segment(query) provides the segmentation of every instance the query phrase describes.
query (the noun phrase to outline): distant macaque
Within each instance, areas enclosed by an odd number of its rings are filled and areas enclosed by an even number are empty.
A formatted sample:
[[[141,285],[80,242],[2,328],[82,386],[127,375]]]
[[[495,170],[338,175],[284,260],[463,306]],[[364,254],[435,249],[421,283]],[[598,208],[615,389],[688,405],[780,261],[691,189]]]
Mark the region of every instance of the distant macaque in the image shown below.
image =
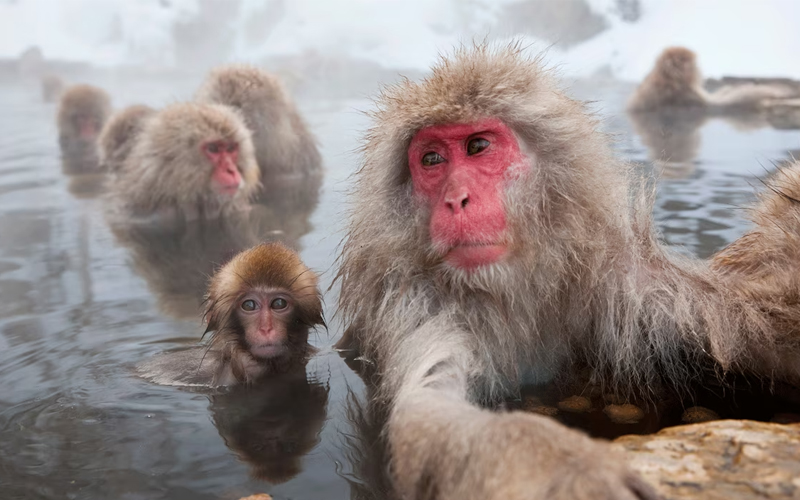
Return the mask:
[[[139,367],[139,373],[144,377],[165,385],[189,385],[222,386],[253,382],[261,377],[283,373],[303,363],[314,350],[307,342],[310,328],[324,324],[316,274],[305,266],[295,252],[278,243],[260,245],[240,253],[221,268],[212,278],[208,290],[204,315],[211,338],[207,346],[159,355]]]
[[[201,218],[213,219],[228,211],[244,208],[253,192],[258,188],[259,176],[249,132],[235,109],[219,105],[184,103],[170,105],[145,120],[141,132],[111,185],[112,200],[118,200],[126,211],[134,215],[164,217],[177,216],[189,220]]]
[[[97,142],[100,132],[111,112],[111,106],[110,99],[107,93],[101,89],[89,85],[79,84],[68,88],[62,95],[58,112],[57,121],[59,132],[59,142],[65,162],[65,173],[71,174],[78,173],[90,173],[98,171]]]
[[[515,46],[496,49],[480,46],[461,49],[435,66],[430,76],[419,82],[406,81],[385,90],[378,101],[355,180],[350,223],[341,253],[339,314],[348,327],[337,346],[375,365],[377,398],[389,410],[385,432],[393,485],[400,498],[475,499],[653,499],[657,495],[607,446],[539,414],[491,411],[484,407],[514,396],[523,384],[569,383],[599,386],[612,395],[643,402],[669,394],[688,395],[691,387],[712,380],[724,385],[726,373],[739,374],[800,385],[800,293],[797,289],[800,243],[799,175],[787,176],[773,186],[787,184],[772,216],[757,222],[770,227],[770,248],[794,249],[795,254],[764,264],[774,275],[767,282],[774,293],[760,295],[760,283],[747,290],[705,261],[687,258],[660,243],[651,217],[652,197],[635,171],[617,157],[584,104],[565,95],[538,59],[527,57]],[[751,260],[763,260],[756,246]]]
[[[110,172],[115,173],[119,171],[130,153],[143,127],[145,120],[157,112],[152,108],[145,105],[132,105],[114,114],[102,130],[99,139],[99,151],[101,167]]]
[[[42,97],[45,102],[54,102],[60,98],[64,90],[64,83],[62,79],[56,75],[48,74],[41,77],[41,83]]]
[[[630,111],[653,111],[670,107],[701,108],[713,113],[739,112],[756,110],[772,100],[794,97],[798,91],[793,86],[777,83],[758,83],[724,86],[710,93],[703,89],[701,75],[697,65],[695,53],[684,47],[672,47],[664,50],[657,60],[654,68],[637,89],[627,105]]]
[[[251,66],[237,65],[223,67],[212,71],[196,94],[197,101],[223,104],[239,109],[252,133],[257,159],[261,172],[262,183],[266,188],[275,177],[306,175],[316,173],[321,170],[321,158],[314,139],[294,104],[278,79],[264,71]]]

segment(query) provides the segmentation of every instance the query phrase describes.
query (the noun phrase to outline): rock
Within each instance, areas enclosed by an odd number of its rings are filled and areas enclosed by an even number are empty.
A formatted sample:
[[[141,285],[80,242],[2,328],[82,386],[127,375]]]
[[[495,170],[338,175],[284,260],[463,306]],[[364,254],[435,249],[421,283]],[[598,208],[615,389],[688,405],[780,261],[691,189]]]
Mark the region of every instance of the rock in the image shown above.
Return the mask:
[[[528,396],[524,398],[522,407],[523,411],[540,414],[543,415],[553,417],[557,415],[559,411],[557,408],[543,404],[537,397]]]
[[[620,424],[631,424],[638,423],[644,417],[645,413],[642,409],[637,406],[630,404],[611,404],[604,408],[604,412],[612,422]]]
[[[694,406],[696,407],[691,407],[685,410],[681,418],[682,422],[689,424],[706,422],[720,419],[719,415],[712,410],[705,408],[706,407]]]
[[[792,413],[776,413],[771,420],[771,422],[782,424],[799,423],[800,421],[800,414]]]
[[[557,404],[559,410],[575,413],[584,413],[591,410],[591,400],[582,396],[570,396]]]
[[[793,99],[775,100],[765,104],[767,111],[767,120],[773,128],[784,130],[800,129],[800,97]]]
[[[654,435],[640,436],[623,436],[614,441],[614,446],[625,451],[631,467],[638,472],[663,495],[665,500],[701,499],[706,500],[738,500],[764,498],[775,500],[800,498],[800,424],[785,425],[741,420],[719,420],[711,422],[667,428]]]

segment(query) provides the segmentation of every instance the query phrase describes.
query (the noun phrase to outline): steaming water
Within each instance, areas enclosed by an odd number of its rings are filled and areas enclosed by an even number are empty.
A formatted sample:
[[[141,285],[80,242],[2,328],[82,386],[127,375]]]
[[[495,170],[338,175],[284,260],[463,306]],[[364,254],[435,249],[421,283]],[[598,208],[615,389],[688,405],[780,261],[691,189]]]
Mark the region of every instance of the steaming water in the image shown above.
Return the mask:
[[[0,337],[0,490],[3,498],[231,499],[264,491],[279,499],[348,499],[358,486],[347,436],[355,432],[346,415],[348,393],[362,394],[364,384],[330,349],[342,329],[332,318],[336,294],[326,294],[326,314],[331,328],[311,337],[321,351],[307,366],[307,375],[252,390],[213,395],[150,384],[133,376],[131,366],[160,351],[196,342],[203,330],[195,308],[204,276],[185,276],[192,271],[186,262],[216,261],[231,250],[217,247],[236,238],[212,228],[193,234],[111,232],[91,182],[62,175],[54,121],[55,105],[42,103],[36,85],[8,84],[0,88]],[[664,168],[655,215],[668,243],[684,245],[688,253],[708,256],[748,227],[737,208],[751,200],[754,180],[800,145],[799,133],[710,121],[695,135],[679,136],[680,150],[654,154],[680,160]],[[371,108],[369,100],[308,99],[299,103],[321,145],[327,171],[319,198],[290,213],[277,211],[268,217],[301,252],[310,267],[323,273],[323,286],[327,286],[340,234],[348,176],[357,167],[356,146],[367,121],[358,111]],[[651,154],[621,109],[629,88],[595,84],[574,86],[580,97],[595,99],[621,154],[649,170]],[[141,99],[156,106],[189,96],[198,81],[196,77],[165,81],[152,78],[106,78],[98,82],[110,90],[118,107]],[[366,464],[379,471],[382,464]]]

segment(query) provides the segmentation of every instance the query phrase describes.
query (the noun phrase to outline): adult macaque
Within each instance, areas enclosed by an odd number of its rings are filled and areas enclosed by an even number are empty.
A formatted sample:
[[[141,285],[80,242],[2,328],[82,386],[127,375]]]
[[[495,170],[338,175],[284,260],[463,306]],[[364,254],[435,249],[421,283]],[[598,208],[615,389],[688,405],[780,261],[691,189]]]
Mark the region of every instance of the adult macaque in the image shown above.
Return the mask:
[[[212,278],[208,289],[204,316],[211,339],[207,346],[159,355],[139,367],[138,371],[144,377],[165,385],[190,385],[225,386],[252,382],[262,377],[285,372],[303,363],[314,349],[307,343],[309,330],[318,325],[324,325],[320,294],[317,287],[317,275],[306,267],[295,252],[278,243],[260,245],[239,254],[222,267]]]
[[[132,105],[114,114],[102,130],[99,139],[99,157],[101,166],[106,170],[113,173],[120,171],[143,128],[146,119],[157,113],[154,109],[145,105]]]
[[[701,108],[713,113],[753,111],[776,99],[784,99],[797,96],[797,88],[791,85],[773,82],[752,83],[723,86],[710,93],[703,88],[700,71],[697,66],[695,53],[683,47],[671,47],[664,50],[657,60],[654,68],[637,89],[628,104],[628,109],[632,111],[654,111],[670,107]]]
[[[68,88],[61,97],[57,118],[59,133],[59,142],[65,162],[65,174],[98,172],[97,147],[97,140],[100,132],[111,112],[110,98],[106,92],[99,88],[83,84],[79,84]]]
[[[240,116],[234,109],[219,105],[185,103],[170,105],[146,120],[134,145],[113,182],[111,188],[113,199],[121,201],[126,211],[136,215],[181,216],[187,220],[202,218],[212,219],[227,211],[243,208],[251,195],[258,187],[258,168],[255,162],[250,134]]]
[[[48,74],[41,77],[41,83],[42,97],[45,102],[53,102],[59,99],[64,91],[64,83],[62,79],[56,75]]]
[[[236,65],[219,68],[212,71],[196,94],[196,99],[201,102],[208,102],[231,106],[240,110],[248,127],[252,131],[257,160],[261,173],[262,184],[267,187],[275,177],[306,175],[321,172],[321,159],[315,141],[294,104],[278,79],[266,72],[252,66]]]
[[[496,498],[599,499],[655,498],[654,494],[604,445],[538,414],[495,413],[477,406],[516,392],[521,384],[585,377],[613,393],[646,401],[671,390],[680,393],[705,377],[732,371],[797,382],[800,371],[800,309],[787,306],[781,310],[796,320],[772,316],[768,302],[757,302],[731,286],[705,262],[684,258],[658,242],[650,213],[651,197],[626,163],[614,158],[606,139],[584,105],[567,97],[537,60],[524,57],[516,47],[498,50],[479,47],[459,51],[436,66],[431,76],[418,83],[407,81],[384,91],[366,140],[363,165],[356,175],[352,220],[342,249],[340,311],[349,326],[338,348],[359,350],[377,366],[379,392],[390,406],[386,433],[394,483],[401,498],[476,499]],[[782,233],[788,246],[796,240],[797,232]],[[782,272],[793,275],[798,261],[791,261]]]

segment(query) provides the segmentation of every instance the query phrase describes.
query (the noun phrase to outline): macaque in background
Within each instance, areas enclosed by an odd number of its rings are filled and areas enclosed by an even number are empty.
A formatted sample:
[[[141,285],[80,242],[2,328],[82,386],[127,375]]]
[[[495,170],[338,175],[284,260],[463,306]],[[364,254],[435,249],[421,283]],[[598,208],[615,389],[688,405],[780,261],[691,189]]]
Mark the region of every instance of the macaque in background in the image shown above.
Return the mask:
[[[686,395],[691,385],[732,371],[797,384],[800,374],[800,308],[761,301],[735,288],[705,261],[686,258],[659,243],[651,215],[652,195],[628,164],[614,157],[607,140],[583,104],[566,96],[538,59],[528,59],[514,46],[496,50],[482,46],[461,50],[439,63],[428,78],[387,88],[379,100],[365,144],[363,164],[356,174],[350,223],[340,258],[340,313],[348,327],[337,347],[358,352],[376,365],[378,398],[389,405],[386,434],[394,486],[401,498],[476,499],[616,499],[655,498],[653,492],[606,446],[541,415],[517,412],[496,413],[479,407],[517,393],[521,385],[561,380],[599,384],[606,392],[646,402],[668,393]],[[775,231],[775,236],[791,247],[799,234]],[[796,293],[792,283],[780,283],[777,289],[791,297]],[[797,260],[782,272],[797,275]],[[796,205],[790,205],[792,219],[800,214]]]
[[[672,107],[704,109],[710,113],[742,112],[755,111],[774,100],[798,97],[798,89],[792,86],[778,83],[756,83],[741,85],[724,86],[710,93],[703,89],[700,71],[697,66],[695,53],[683,47],[672,47],[664,50],[657,60],[654,68],[637,89],[628,104],[628,109],[635,112],[654,111]]]
[[[196,94],[196,101],[227,105],[240,110],[252,134],[257,160],[261,173],[262,184],[266,187],[276,178],[321,173],[321,158],[314,139],[294,104],[278,79],[264,71],[251,66],[235,65],[218,68],[212,71]]]
[[[147,119],[131,151],[111,185],[111,199],[119,202],[124,211],[136,216],[151,216],[159,218],[212,219],[230,211],[246,208],[250,197],[259,186],[259,176],[249,132],[237,111],[231,108],[219,105],[185,103],[168,106]]]
[[[62,79],[56,75],[49,74],[43,76],[41,79],[41,83],[42,97],[45,102],[54,102],[60,98],[64,90],[64,83]]]
[[[115,113],[101,131],[99,139],[99,158],[101,167],[108,172],[116,173],[120,171],[143,128],[145,120],[155,114],[157,110],[145,105],[133,105]]]
[[[286,372],[299,365],[303,365],[314,349],[307,342],[310,329],[324,324],[316,274],[306,267],[295,252],[278,243],[258,245],[237,255],[215,273],[211,280],[206,298],[204,316],[211,338],[208,345],[159,355],[137,368],[141,376],[163,385],[185,385],[224,386],[254,382],[260,378]]]
[[[59,142],[64,162],[64,173],[73,174],[95,173],[99,171],[97,152],[97,140],[100,132],[111,112],[111,106],[110,99],[107,93],[101,89],[89,85],[79,84],[68,88],[62,95],[57,117],[57,121],[59,132]]]
[[[257,384],[232,388],[228,391],[211,396],[210,408],[212,419],[225,443],[238,458],[249,465],[254,478],[276,484],[285,483],[302,471],[302,460],[320,441],[319,434],[325,422],[327,413],[328,387],[313,377],[307,376],[305,365],[301,364],[288,372],[260,380]]]
[[[223,264],[239,252],[265,241],[278,241],[295,250],[300,250],[299,240],[312,229],[310,218],[318,203],[320,186],[317,175],[273,186],[266,199],[248,210],[232,212],[224,217],[208,220],[204,219],[188,222],[177,220],[170,224],[143,224],[123,214],[110,212],[107,219],[117,242],[128,250],[133,270],[145,280],[161,311],[173,318],[195,320],[199,317],[208,278]]]

